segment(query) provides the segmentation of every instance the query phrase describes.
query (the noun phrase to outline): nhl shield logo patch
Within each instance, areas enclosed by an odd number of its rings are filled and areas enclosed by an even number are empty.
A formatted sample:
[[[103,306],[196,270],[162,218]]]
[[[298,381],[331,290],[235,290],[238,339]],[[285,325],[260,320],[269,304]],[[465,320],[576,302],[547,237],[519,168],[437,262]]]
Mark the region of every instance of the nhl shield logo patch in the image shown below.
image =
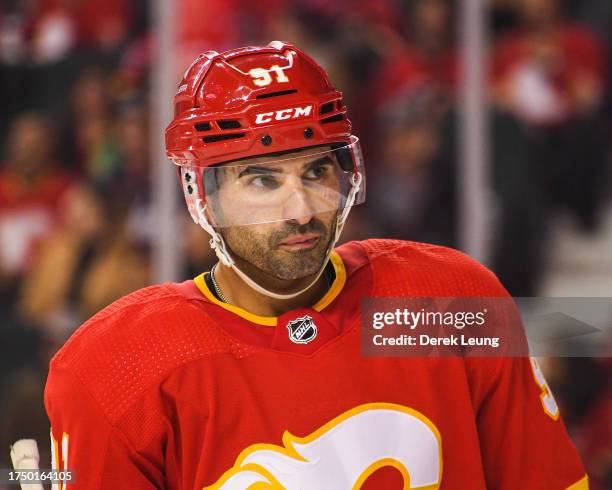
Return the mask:
[[[315,338],[317,334],[317,328],[313,320],[310,316],[306,315],[289,322],[287,326],[289,337],[292,342],[299,344],[307,344]]]

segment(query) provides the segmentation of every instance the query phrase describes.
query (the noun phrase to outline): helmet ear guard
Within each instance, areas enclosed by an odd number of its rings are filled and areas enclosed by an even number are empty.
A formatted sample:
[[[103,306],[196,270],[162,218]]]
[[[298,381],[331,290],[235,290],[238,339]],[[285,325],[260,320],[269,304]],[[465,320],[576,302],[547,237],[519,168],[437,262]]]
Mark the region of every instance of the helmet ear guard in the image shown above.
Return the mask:
[[[197,201],[205,199],[201,184],[201,172],[195,167],[180,165],[177,168],[180,181],[187,207],[190,215],[194,222],[194,223],[199,224],[199,218],[197,208]]]

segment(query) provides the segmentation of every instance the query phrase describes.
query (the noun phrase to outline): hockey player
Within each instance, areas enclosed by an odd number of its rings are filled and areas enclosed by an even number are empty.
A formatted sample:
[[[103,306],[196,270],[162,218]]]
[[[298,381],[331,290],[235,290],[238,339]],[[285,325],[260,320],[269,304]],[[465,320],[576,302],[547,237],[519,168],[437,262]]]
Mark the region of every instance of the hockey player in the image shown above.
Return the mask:
[[[46,405],[51,422],[55,467],[75,470],[74,489],[236,489],[261,488],[317,490],[382,489],[587,489],[587,478],[561,420],[558,407],[536,363],[527,358],[407,358],[363,357],[359,340],[359,308],[364,297],[507,297],[507,293],[492,273],[460,252],[432,245],[390,240],[368,240],[335,247],[351,206],[364,201],[365,173],[358,139],[353,135],[342,98],[320,66],[294,46],[274,41],[267,46],[203,53],[188,69],[175,97],[175,116],[166,131],[167,154],[176,166],[191,217],[211,236],[210,242],[219,260],[212,270],[186,282],[151,286],[120,299],[84,324],[52,360],[46,391]]]

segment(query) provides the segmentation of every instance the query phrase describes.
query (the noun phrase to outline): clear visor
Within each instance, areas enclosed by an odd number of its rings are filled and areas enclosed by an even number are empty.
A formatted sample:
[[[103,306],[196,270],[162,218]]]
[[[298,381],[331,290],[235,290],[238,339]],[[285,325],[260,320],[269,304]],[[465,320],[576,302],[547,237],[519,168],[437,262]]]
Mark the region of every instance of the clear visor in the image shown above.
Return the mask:
[[[358,138],[353,137],[352,143],[338,147],[324,146],[305,149],[279,156],[257,157],[207,168],[203,172],[203,181],[209,218],[215,227],[229,227],[292,220],[301,224],[309,222],[313,218],[332,213],[340,213],[347,207],[361,203],[365,200],[365,180],[362,156]]]

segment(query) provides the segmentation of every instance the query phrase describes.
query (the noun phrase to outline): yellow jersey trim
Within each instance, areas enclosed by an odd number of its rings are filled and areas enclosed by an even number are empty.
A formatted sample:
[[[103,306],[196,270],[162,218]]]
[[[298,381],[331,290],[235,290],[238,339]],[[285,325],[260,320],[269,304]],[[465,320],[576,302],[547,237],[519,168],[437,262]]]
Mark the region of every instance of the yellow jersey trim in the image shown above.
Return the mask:
[[[575,483],[568,487],[567,488],[566,490],[589,490],[588,477],[586,474],[584,477]]]
[[[216,298],[209,289],[206,283],[205,278],[209,272],[204,272],[193,279],[198,288],[209,301],[251,322],[265,326],[276,326],[278,317],[272,316],[262,316],[251,313],[240,307],[225,303]],[[333,251],[330,256],[330,260],[335,270],[335,279],[328,291],[313,307],[315,311],[319,312],[331,304],[334,300],[341,292],[346,282],[346,270],[340,255]]]
[[[334,300],[341,292],[346,282],[346,272],[344,264],[339,254],[333,251],[330,256],[330,260],[334,268],[335,273],[335,277],[334,281],[329,289],[326,293],[312,308],[319,313],[321,311],[334,301]]]

